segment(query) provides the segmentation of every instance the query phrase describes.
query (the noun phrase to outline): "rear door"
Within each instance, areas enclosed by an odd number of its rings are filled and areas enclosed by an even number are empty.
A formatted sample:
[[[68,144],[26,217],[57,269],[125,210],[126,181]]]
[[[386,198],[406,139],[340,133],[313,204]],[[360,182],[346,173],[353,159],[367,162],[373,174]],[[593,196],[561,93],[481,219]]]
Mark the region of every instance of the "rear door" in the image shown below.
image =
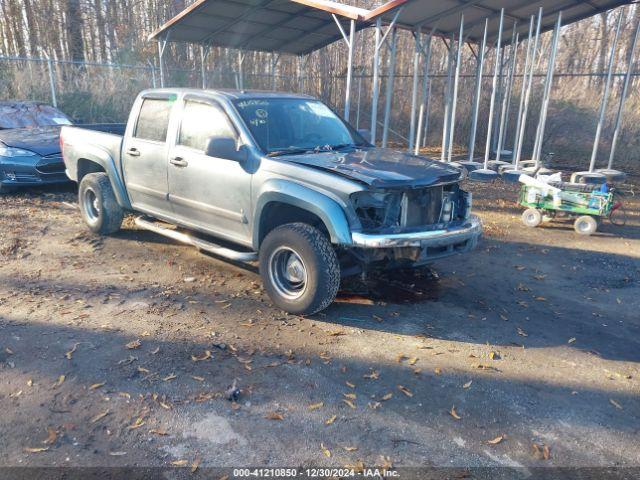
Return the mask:
[[[250,233],[249,229],[251,174],[241,162],[204,155],[208,140],[213,136],[224,136],[232,138],[239,142],[239,136],[235,127],[221,105],[211,99],[194,96],[186,96],[183,102],[181,121],[174,145],[169,154],[169,197],[176,216],[182,223],[194,226],[218,236],[241,243],[250,244]]]
[[[123,145],[122,158],[125,183],[131,200],[132,206],[137,210],[159,217],[170,216],[172,212],[168,197],[167,158],[168,150],[168,138],[170,130],[171,113],[176,99],[176,94],[151,94],[142,98],[138,116],[135,123],[125,137]]]

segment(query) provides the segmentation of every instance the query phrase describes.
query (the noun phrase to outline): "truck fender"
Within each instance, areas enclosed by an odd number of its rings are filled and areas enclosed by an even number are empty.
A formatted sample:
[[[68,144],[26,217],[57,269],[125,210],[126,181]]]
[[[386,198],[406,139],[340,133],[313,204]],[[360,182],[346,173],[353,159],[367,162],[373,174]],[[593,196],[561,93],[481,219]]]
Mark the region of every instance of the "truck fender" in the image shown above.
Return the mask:
[[[82,160],[87,160],[96,163],[102,167],[108,176],[118,203],[122,208],[130,210],[132,208],[124,183],[116,166],[115,161],[108,152],[94,145],[90,145],[82,148],[84,148],[82,156],[78,160],[78,164],[77,168],[80,169],[79,165]],[[78,172],[76,172],[76,180],[79,177]]]
[[[264,183],[258,195],[253,218],[253,248],[258,249],[260,241],[260,228],[262,213],[264,209],[269,203],[276,202],[287,204],[309,211],[321,219],[328,230],[332,244],[348,245],[352,244],[351,231],[344,211],[339,203],[325,194],[300,184],[282,179],[274,179]]]

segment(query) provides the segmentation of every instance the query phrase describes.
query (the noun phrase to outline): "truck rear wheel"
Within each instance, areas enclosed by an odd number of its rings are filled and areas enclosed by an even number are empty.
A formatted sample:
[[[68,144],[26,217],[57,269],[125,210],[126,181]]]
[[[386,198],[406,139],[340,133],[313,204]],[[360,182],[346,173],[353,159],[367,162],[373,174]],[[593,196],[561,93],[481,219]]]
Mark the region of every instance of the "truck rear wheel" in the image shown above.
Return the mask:
[[[259,254],[260,272],[266,291],[276,306],[290,313],[311,315],[328,307],[334,300],[340,284],[340,268],[336,253],[328,238],[318,229],[304,223],[290,223],[276,228],[269,233],[262,243]]]
[[[83,219],[91,231],[98,234],[103,235],[114,233],[120,230],[124,215],[124,211],[117,202],[109,179],[107,173],[91,173],[84,176],[80,184],[79,191],[79,203]]]
[[[540,211],[536,209],[530,208],[523,212],[522,217],[522,221],[524,225],[529,227],[534,228],[540,225],[543,219]]]

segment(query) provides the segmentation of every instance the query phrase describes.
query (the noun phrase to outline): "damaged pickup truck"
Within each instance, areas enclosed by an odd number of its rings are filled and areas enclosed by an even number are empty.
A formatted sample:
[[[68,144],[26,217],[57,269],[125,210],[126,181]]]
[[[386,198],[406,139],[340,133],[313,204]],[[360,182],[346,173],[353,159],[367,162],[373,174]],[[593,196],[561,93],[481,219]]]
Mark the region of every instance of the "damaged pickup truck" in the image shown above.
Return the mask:
[[[341,278],[377,269],[419,266],[475,247],[482,229],[479,219],[471,213],[471,195],[460,188],[461,171],[451,165],[396,151],[376,148],[322,102],[304,95],[260,92],[172,89],[142,91],[135,102],[123,136],[75,127],[62,127],[61,140],[67,175],[79,184],[79,203],[84,220],[92,232],[105,235],[119,231],[125,212],[137,212],[136,225],[231,260],[245,262],[258,261],[265,288],[275,305],[294,314],[313,314],[329,306],[337,294]]]

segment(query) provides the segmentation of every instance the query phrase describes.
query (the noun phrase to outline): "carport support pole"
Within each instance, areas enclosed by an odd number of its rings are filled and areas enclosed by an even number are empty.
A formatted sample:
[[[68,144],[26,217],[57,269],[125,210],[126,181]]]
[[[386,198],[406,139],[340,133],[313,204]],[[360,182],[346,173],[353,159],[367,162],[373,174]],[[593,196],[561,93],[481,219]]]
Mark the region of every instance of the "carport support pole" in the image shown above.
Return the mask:
[[[356,26],[355,20],[350,20],[350,31],[348,37],[336,15],[332,13],[332,16],[348,48],[347,72],[344,111],[344,118],[347,122],[349,121],[351,101],[351,87],[353,72],[353,61]]]
[[[428,36],[426,47],[422,47],[424,56],[424,75],[422,87],[422,96],[418,120],[414,150],[414,154],[418,156],[422,142],[425,141],[428,128],[428,115],[430,99],[429,95],[431,83],[429,77],[429,72],[432,48],[432,40],[434,29]],[[424,123],[424,134],[422,138],[421,137],[423,130],[423,121]]]
[[[481,96],[481,89],[482,85],[484,64],[486,47],[488,30],[488,19],[486,19],[485,24],[483,38],[477,60],[477,72],[473,108],[472,126],[471,129],[469,143],[469,161],[473,161],[474,159],[477,128],[478,119]]]
[[[47,65],[49,80],[51,95],[51,102],[53,107],[57,108],[57,99],[55,85],[55,81],[53,69],[53,63],[49,55],[46,52],[45,54],[47,61]]]
[[[447,60],[447,81],[445,93],[444,118],[443,125],[443,131],[441,153],[441,161],[446,161],[448,149],[448,142],[449,136],[448,134],[450,122],[451,92],[453,67],[453,46],[454,38],[452,33],[448,46],[443,37],[443,41],[447,47],[448,51]]]
[[[609,160],[607,169],[612,169],[614,159],[620,130],[622,122],[624,109],[627,97],[630,81],[633,71],[633,59],[637,46],[640,29],[640,19],[638,19],[635,32],[629,52],[628,59],[628,68],[626,73],[622,92],[616,119],[615,128],[613,136]]]
[[[562,21],[562,12],[559,12],[555,28],[551,47],[551,51],[545,84],[545,88],[538,129],[538,137],[536,143],[537,147],[534,151],[534,158],[536,167],[538,167],[540,162],[541,152],[545,129],[553,79],[557,54],[560,33]]]
[[[496,153],[496,161],[500,161],[504,140],[505,130],[505,126],[507,119],[510,100],[515,63],[517,52],[517,32],[516,34],[517,24],[514,24],[511,47],[511,55],[509,67],[507,74],[507,82],[505,92],[502,101],[502,105],[500,119],[497,148]]]
[[[517,117],[517,122],[513,142],[512,163],[515,164],[516,158],[516,153],[518,149],[518,141],[521,122],[522,124],[522,116],[524,105],[524,98],[526,93],[527,75],[530,66],[531,50],[533,38],[534,16],[531,16],[530,21],[529,32],[527,40],[527,48],[525,60],[524,71],[523,70],[519,107]]]
[[[245,58],[245,53],[241,51],[238,51],[238,64],[237,85],[239,90],[244,90],[244,84],[243,65]]]
[[[524,106],[520,128],[518,134],[517,147],[516,151],[515,168],[517,170],[519,165],[524,139],[524,135],[526,127],[526,123],[532,88],[534,69],[535,71],[535,61],[538,49],[543,10],[540,6],[538,14],[536,30],[534,42],[531,52],[531,62],[529,72],[525,72],[526,84],[527,82]]]
[[[381,20],[379,17],[376,21],[375,30],[375,40],[374,51],[373,66],[372,89],[372,106],[371,129],[370,135],[372,144],[375,145],[377,128],[377,115],[379,96],[379,61],[381,42]]]
[[[504,19],[504,8],[500,10],[500,18],[498,36],[496,45],[494,73],[492,83],[492,90],[487,131],[487,138],[484,159],[484,170],[488,169],[488,163],[490,155],[492,135],[492,131],[496,93],[497,87],[498,76],[501,66],[501,52],[502,34]]]
[[[607,74],[603,96],[601,103],[598,123],[590,161],[589,172],[593,172],[595,168],[600,138],[605,117],[609,94],[617,45],[619,38],[624,10],[621,10],[619,14],[614,39],[611,48]]]
[[[383,128],[382,147],[385,148],[387,147],[391,111],[394,89],[397,42],[397,29],[394,27],[391,33],[391,42],[389,64],[389,70],[387,79],[384,118]]]
[[[461,62],[462,49],[464,42],[463,36],[464,28],[464,16],[462,13],[460,20],[459,35],[456,56],[456,62],[454,80],[452,100],[451,114],[448,145],[447,159],[448,163],[452,161],[452,157],[454,137],[456,117],[457,103]]]
[[[418,83],[419,81],[418,74],[421,50],[421,45],[420,41],[421,37],[421,29],[419,28],[413,33],[415,49],[414,51],[413,68],[412,93],[411,105],[410,128],[408,147],[408,151],[410,152],[414,150],[415,135],[416,127],[416,120],[418,96]]]
[[[202,71],[201,69],[202,81],[202,89],[206,89],[207,88],[206,79],[206,62],[209,51],[209,46],[201,45],[200,51],[201,55],[201,63]]]
[[[276,90],[276,81],[275,70],[279,60],[280,56],[281,55],[277,54],[272,53],[271,56],[270,68],[271,86],[271,90],[274,91]]]
[[[160,78],[160,84],[161,88],[164,88],[165,84],[164,61],[164,53],[170,37],[171,30],[169,30],[164,38],[160,39],[158,43],[159,62]]]

